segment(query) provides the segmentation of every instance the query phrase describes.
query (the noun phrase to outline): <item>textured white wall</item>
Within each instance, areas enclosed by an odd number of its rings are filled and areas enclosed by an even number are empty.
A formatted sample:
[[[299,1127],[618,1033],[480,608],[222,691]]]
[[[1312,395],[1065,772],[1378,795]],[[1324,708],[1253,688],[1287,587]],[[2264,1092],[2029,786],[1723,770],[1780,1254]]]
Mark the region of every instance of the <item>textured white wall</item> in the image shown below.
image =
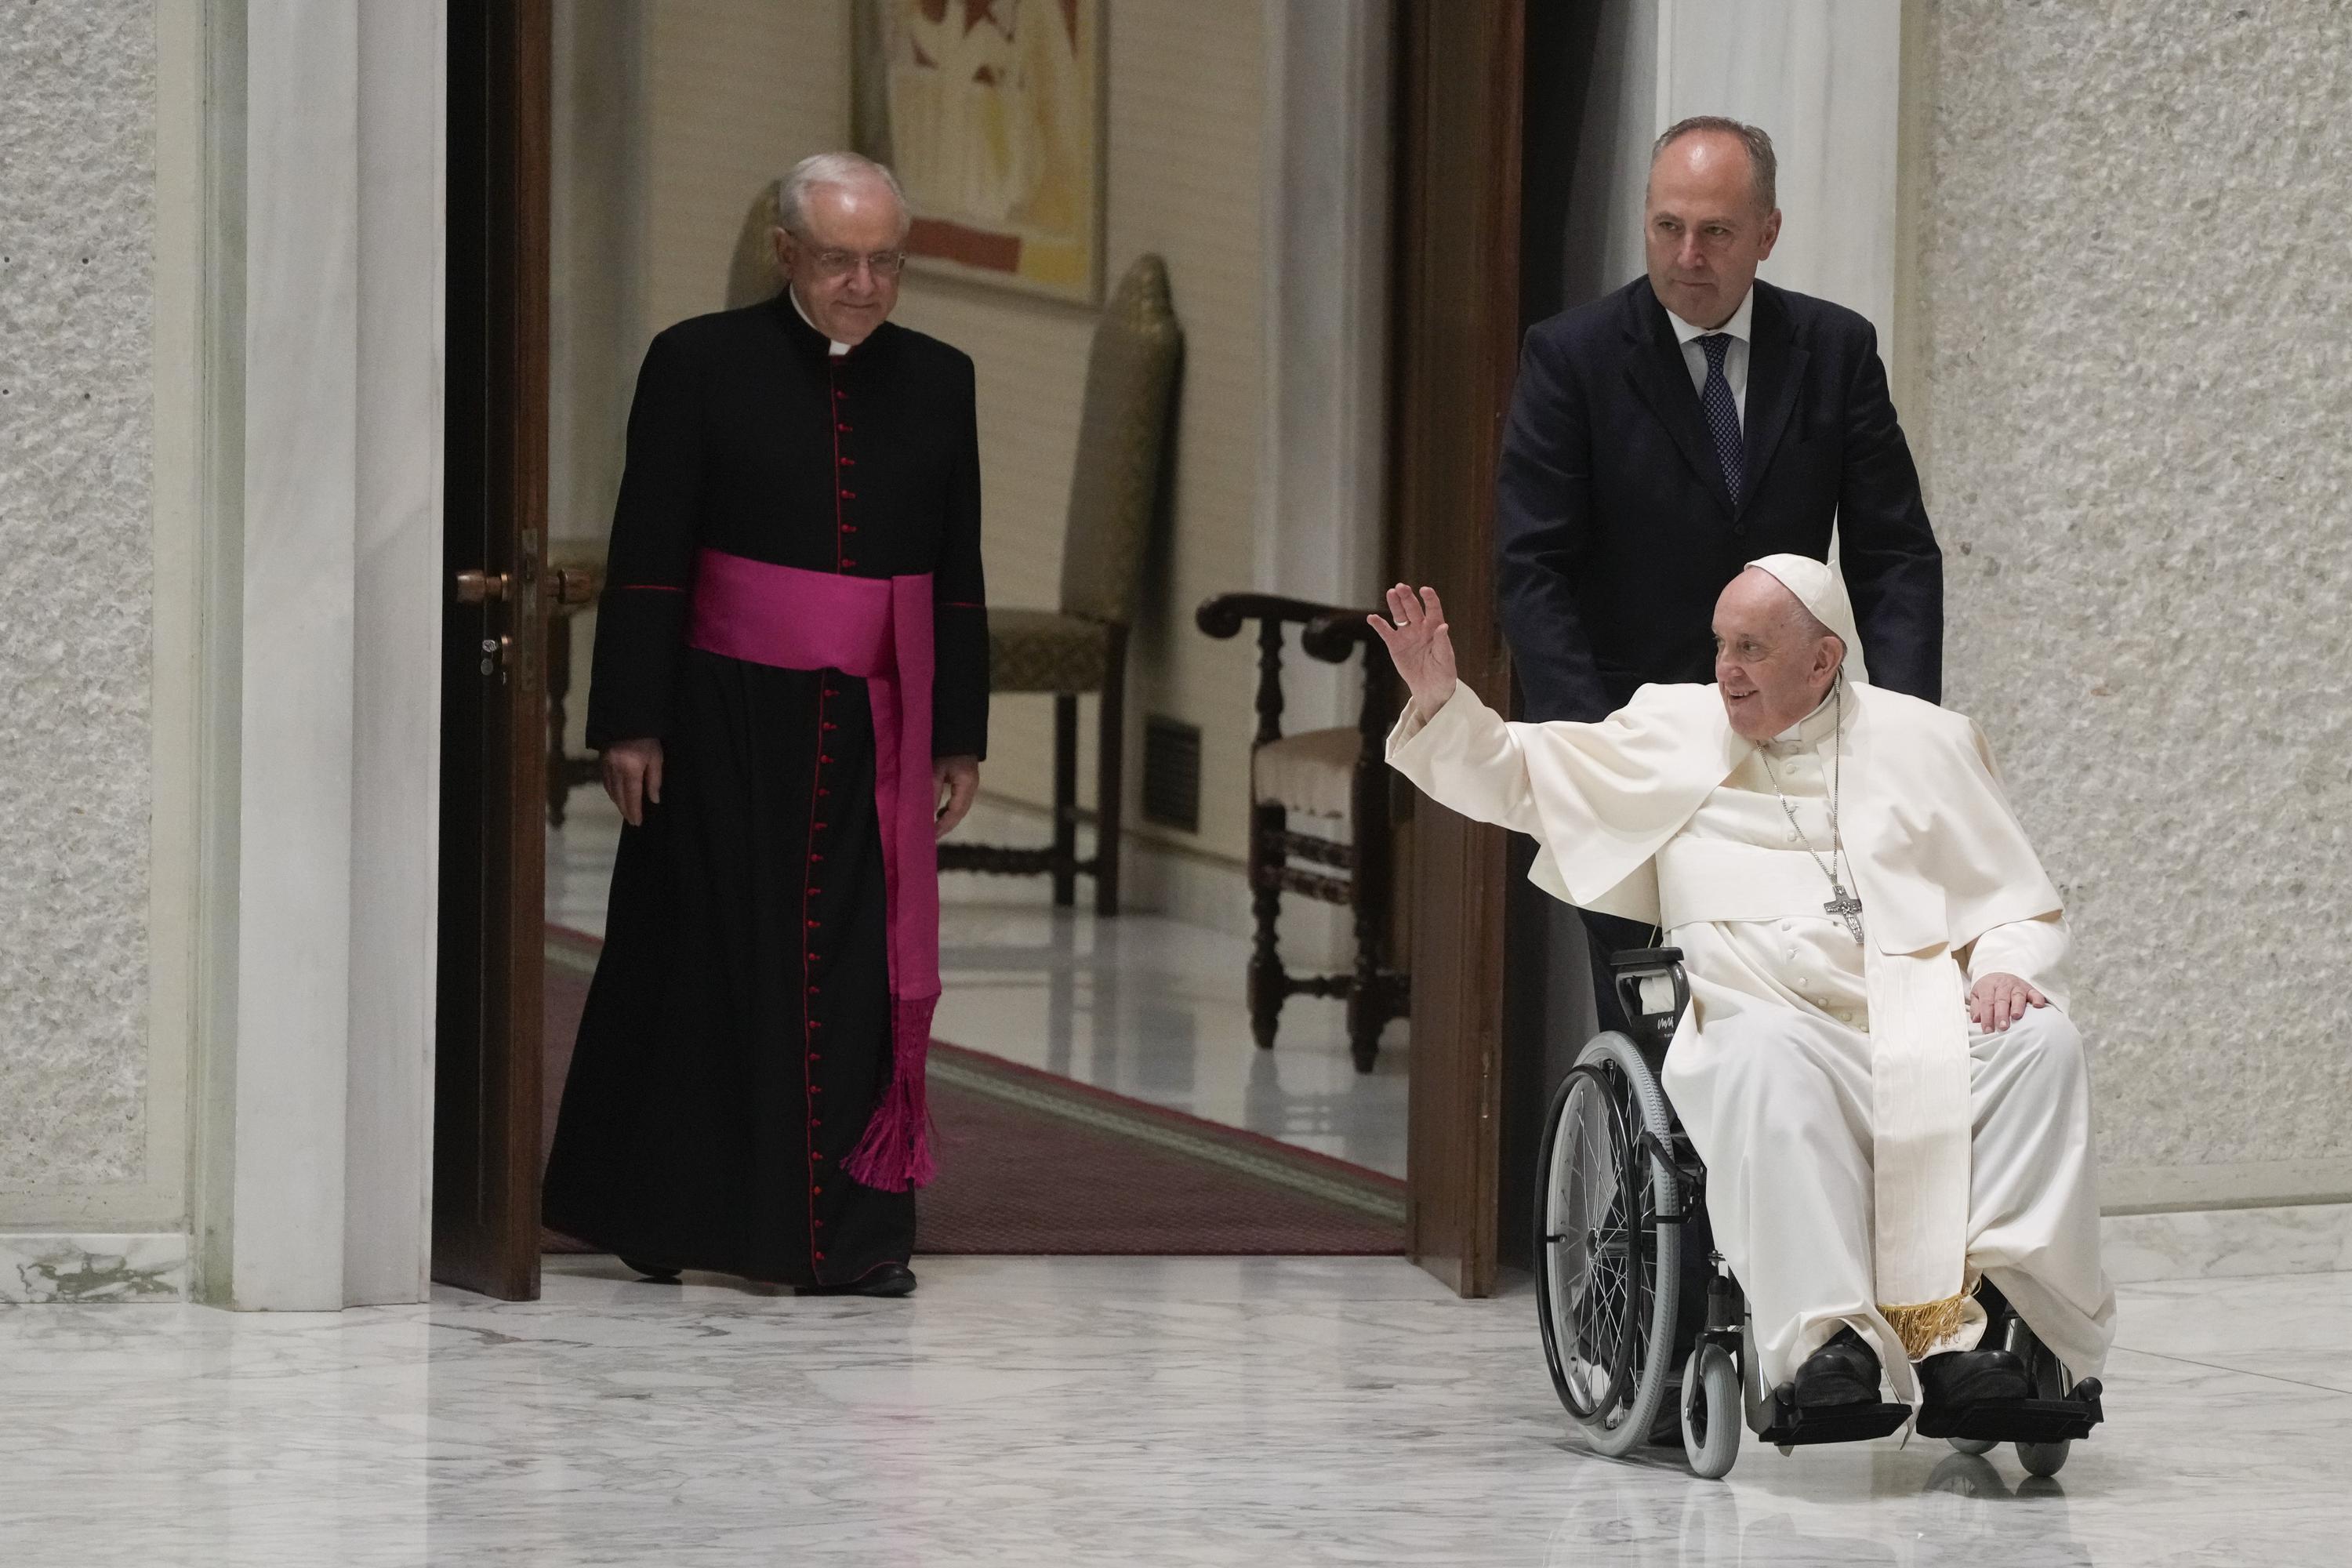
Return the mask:
[[[2095,1044],[2110,1205],[2319,1195],[2352,1185],[2352,1076],[2339,976],[2352,921],[2352,500],[2345,389],[2352,359],[2352,273],[2344,267],[2340,207],[2352,154],[2352,9],[2269,0],[2123,0],[2108,5],[1948,0],[1921,13],[1912,74],[1933,96],[1923,114],[1917,340],[1923,344],[1930,497],[1948,569],[1948,700],[1983,721],[2076,926],[2079,1012]]]
[[[152,597],[151,505],[155,70],[153,0],[0,1],[0,1203],[18,1211],[23,1192],[140,1181],[148,1148],[147,1025]]]

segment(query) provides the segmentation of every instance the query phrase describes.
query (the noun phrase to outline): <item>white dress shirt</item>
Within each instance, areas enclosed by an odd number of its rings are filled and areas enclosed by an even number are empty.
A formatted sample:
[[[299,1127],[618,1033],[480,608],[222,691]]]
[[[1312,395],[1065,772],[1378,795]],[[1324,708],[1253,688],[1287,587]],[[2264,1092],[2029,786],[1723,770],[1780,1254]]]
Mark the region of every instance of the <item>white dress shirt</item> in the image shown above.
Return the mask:
[[[1694,325],[1667,310],[1696,389],[1703,395],[1707,372],[1706,353],[1696,340],[1714,332],[1727,333],[1733,339],[1725,355],[1724,373],[1744,430],[1754,294],[1752,285],[1736,310],[1723,325],[1713,330]]]

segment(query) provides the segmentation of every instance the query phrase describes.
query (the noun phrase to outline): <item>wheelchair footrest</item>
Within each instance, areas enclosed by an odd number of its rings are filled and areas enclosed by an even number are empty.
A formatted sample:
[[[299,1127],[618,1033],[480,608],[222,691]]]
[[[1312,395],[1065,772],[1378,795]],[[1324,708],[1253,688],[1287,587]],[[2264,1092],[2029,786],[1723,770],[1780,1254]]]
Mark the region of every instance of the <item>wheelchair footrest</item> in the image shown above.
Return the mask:
[[[1776,1394],[1764,1406],[1766,1425],[1756,1432],[1766,1442],[1786,1447],[1873,1440],[1896,1431],[1913,1414],[1908,1405],[1868,1403],[1806,1407]]]
[[[1917,1431],[1925,1437],[1955,1437],[1982,1441],[2044,1443],[2086,1437],[2104,1418],[2099,1382],[2087,1378],[2066,1398],[1987,1401],[1948,1410],[1927,1409],[1922,1412]]]

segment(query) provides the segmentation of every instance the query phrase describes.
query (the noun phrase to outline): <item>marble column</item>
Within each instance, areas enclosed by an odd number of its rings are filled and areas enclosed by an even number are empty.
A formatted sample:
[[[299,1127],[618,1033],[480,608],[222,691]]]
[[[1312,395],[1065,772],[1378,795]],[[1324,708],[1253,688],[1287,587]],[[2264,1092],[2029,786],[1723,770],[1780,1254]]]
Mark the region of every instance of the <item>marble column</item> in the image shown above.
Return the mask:
[[[229,1299],[241,1305],[296,1309],[341,1306],[352,885],[358,247],[358,16],[354,4],[252,0],[246,13],[241,723],[238,759],[237,941]]]
[[[344,1300],[351,1304],[423,1300],[429,1289],[433,1041],[436,979],[443,540],[445,18],[438,4],[360,6],[358,365],[357,401],[352,865],[344,1213]]]
[[[209,523],[234,585],[235,627],[222,629],[221,782],[215,881],[236,889],[212,908],[217,966],[202,1052],[196,1223],[201,1298],[241,1309],[311,1310],[424,1298],[427,1287],[440,610],[443,12],[439,5],[362,6],[354,0],[252,0],[217,14],[215,53],[226,56],[213,142],[216,283],[215,461],[242,480],[217,489]]]

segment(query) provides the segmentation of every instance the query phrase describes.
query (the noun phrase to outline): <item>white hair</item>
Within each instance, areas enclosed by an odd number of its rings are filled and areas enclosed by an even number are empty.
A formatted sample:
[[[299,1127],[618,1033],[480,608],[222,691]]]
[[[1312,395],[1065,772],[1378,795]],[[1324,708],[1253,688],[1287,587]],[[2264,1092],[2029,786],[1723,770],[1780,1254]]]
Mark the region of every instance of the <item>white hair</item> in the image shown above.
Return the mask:
[[[877,182],[887,187],[899,208],[901,235],[911,225],[911,212],[900,184],[887,166],[852,152],[832,152],[810,155],[793,165],[782,181],[778,198],[781,226],[797,237],[808,238],[807,203],[810,193],[818,188],[852,186]]]

